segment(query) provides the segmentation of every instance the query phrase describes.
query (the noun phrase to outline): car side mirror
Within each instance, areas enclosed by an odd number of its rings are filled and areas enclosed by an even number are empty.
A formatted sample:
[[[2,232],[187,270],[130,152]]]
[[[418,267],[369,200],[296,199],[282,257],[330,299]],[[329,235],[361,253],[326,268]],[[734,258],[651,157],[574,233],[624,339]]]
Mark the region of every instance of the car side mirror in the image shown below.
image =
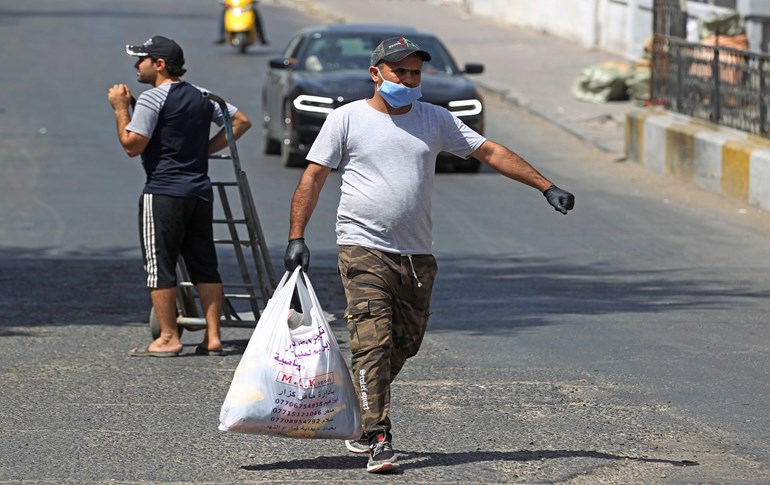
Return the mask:
[[[484,70],[484,65],[479,63],[466,63],[463,72],[466,74],[481,74]]]
[[[274,57],[269,59],[268,63],[270,68],[279,69],[286,69],[290,68],[293,64],[290,59],[285,58],[281,57]]]

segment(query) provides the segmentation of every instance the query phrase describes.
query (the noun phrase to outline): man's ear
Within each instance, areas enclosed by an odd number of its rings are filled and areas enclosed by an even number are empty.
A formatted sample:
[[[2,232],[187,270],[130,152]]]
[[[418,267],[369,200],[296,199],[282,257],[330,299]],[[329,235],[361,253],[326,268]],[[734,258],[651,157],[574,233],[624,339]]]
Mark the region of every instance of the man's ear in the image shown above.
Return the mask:
[[[161,72],[165,70],[166,70],[167,66],[166,62],[164,59],[160,58],[155,62],[155,65],[156,71]]]
[[[372,81],[373,81],[376,85],[379,80],[380,74],[376,66],[370,66],[369,70]]]

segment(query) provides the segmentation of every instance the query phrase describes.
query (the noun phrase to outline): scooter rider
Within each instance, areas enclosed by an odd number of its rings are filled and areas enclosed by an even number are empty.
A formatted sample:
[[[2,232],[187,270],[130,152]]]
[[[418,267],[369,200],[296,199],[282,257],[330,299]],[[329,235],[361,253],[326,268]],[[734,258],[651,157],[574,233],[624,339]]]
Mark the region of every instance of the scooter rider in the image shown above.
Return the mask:
[[[251,8],[253,9],[254,15],[255,29],[259,40],[262,45],[268,45],[260,13],[257,7],[258,0],[253,0]],[[218,3],[224,6],[223,7],[220,18],[219,27],[219,36],[213,43],[216,45],[220,45],[226,43],[225,30],[225,14],[228,7],[226,0],[220,0]]]

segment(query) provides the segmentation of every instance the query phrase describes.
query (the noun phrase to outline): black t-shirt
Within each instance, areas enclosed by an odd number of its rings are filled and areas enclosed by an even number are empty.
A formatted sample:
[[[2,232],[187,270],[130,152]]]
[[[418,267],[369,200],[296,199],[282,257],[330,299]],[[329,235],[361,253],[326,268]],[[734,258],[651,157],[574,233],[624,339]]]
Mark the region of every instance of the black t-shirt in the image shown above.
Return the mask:
[[[156,121],[147,146],[142,154],[142,162],[147,176],[143,193],[189,198],[195,197],[213,202],[213,191],[208,174],[208,151],[210,127],[212,122],[221,123],[221,115],[210,100],[204,97],[201,89],[187,82],[181,81],[162,85],[142,93],[137,101],[132,120],[127,128],[146,137],[155,116]]]

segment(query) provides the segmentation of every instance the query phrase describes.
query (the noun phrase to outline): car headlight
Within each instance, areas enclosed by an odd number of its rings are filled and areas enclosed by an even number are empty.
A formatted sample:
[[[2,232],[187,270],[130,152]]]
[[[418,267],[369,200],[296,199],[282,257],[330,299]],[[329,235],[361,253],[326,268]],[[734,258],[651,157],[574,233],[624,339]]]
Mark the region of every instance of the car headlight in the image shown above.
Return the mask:
[[[333,111],[333,99],[326,97],[307,95],[302,94],[296,97],[293,102],[293,106],[298,110],[303,111],[315,112],[328,114]]]
[[[455,115],[459,117],[476,115],[482,112],[482,103],[476,99],[468,99],[466,100],[460,100],[450,101],[448,104],[450,111]]]

